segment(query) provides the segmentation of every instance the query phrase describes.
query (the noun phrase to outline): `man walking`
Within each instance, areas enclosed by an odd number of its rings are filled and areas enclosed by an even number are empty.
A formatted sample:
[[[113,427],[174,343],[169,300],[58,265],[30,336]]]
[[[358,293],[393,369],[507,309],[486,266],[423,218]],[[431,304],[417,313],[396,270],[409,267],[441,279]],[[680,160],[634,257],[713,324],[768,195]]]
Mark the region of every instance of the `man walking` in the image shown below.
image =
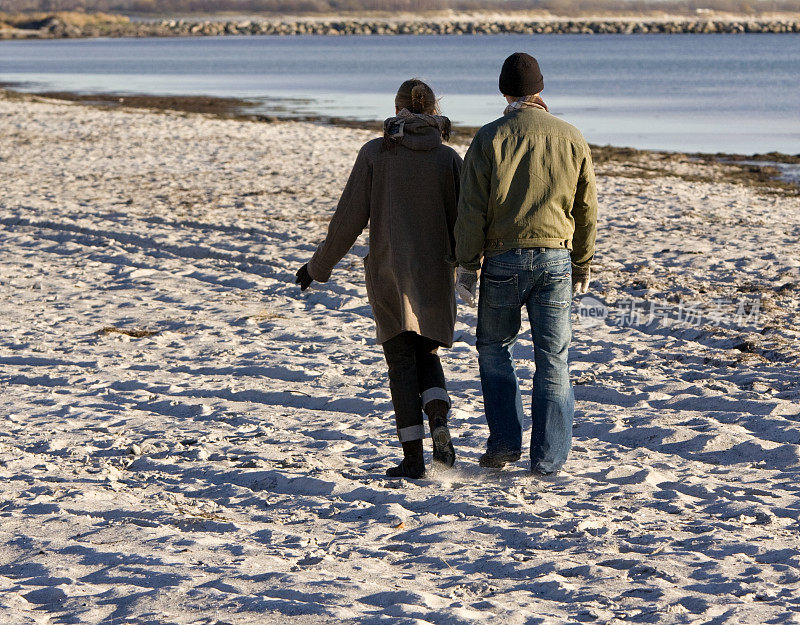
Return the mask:
[[[568,351],[571,338],[571,296],[587,292],[595,242],[597,205],[594,173],[588,144],[576,128],[550,114],[540,95],[544,84],[537,60],[525,53],[514,53],[505,60],[498,83],[509,104],[502,117],[482,127],[473,140],[464,161],[455,234],[458,269],[457,289],[464,299],[474,301],[478,271],[483,256],[478,310],[477,347],[485,411],[490,433],[485,454],[480,458],[480,466],[499,468],[520,458],[522,445],[522,402],[512,352],[521,324],[521,307],[527,308],[533,338],[535,367],[532,401],[531,472],[541,475],[557,473],[565,462],[571,446],[574,397],[569,376]]]

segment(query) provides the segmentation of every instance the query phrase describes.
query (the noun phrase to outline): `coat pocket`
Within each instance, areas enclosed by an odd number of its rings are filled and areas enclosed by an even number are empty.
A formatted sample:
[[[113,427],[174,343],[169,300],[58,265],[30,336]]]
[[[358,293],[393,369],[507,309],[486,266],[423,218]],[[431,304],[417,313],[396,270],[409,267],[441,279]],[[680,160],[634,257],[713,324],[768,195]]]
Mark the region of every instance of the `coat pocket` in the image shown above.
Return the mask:
[[[514,307],[520,307],[518,288],[518,275],[504,276],[494,276],[484,275],[481,286],[481,297],[485,298],[488,305],[495,308]]]
[[[362,260],[363,265],[364,267],[365,285],[367,293],[367,298],[374,311],[375,301],[375,295],[374,288],[372,282],[371,272],[370,267],[368,262],[369,254],[367,254]]]

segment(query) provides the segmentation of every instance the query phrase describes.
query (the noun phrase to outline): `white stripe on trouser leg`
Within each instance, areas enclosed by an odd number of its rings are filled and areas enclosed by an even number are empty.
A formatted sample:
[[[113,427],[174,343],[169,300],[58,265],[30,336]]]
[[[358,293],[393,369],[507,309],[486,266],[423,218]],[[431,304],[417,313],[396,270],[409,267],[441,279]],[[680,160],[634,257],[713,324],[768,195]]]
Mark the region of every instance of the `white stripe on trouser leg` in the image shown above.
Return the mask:
[[[422,393],[422,405],[425,406],[432,400],[440,400],[446,402],[449,408],[451,402],[448,393],[444,388],[438,387],[433,387],[426,390]]]
[[[422,440],[425,435],[424,425],[421,424],[398,429],[398,436],[401,443],[417,440]]]

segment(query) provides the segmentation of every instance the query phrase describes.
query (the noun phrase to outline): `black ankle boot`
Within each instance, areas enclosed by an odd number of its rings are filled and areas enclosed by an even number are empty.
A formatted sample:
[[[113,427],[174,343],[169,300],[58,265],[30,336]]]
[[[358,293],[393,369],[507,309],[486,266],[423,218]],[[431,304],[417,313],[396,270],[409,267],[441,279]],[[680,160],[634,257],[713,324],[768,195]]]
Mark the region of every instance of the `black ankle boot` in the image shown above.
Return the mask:
[[[423,451],[423,442],[421,439],[402,443],[404,455],[404,459],[398,466],[390,468],[386,470],[386,476],[394,478],[403,478],[418,479],[425,476],[425,467]]]
[[[455,453],[447,423],[448,406],[446,402],[439,400],[432,400],[424,407],[425,411],[429,418],[429,425],[433,442],[433,460],[448,467],[452,467],[455,462]]]

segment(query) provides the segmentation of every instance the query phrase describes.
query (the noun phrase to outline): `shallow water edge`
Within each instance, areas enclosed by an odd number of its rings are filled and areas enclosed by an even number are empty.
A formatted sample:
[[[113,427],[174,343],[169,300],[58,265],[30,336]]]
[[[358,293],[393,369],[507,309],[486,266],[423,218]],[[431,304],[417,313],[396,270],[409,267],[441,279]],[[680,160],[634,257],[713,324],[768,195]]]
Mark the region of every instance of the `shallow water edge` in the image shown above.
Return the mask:
[[[698,182],[730,182],[760,188],[766,192],[789,195],[800,195],[800,154],[793,155],[777,152],[746,154],[685,152],[640,149],[632,147],[590,144],[595,165],[599,173],[610,172],[627,177],[648,178],[667,175]],[[20,90],[22,83],[0,83],[0,98],[29,100],[41,98],[66,101],[104,108],[131,108],[208,115],[219,118],[270,124],[299,121],[382,132],[382,122],[377,120],[364,120],[313,114],[294,114],[290,101],[284,98],[260,98],[258,102],[239,98],[224,98],[208,96],[164,96],[144,94],[90,94],[62,91],[29,92]],[[450,143],[457,145],[468,145],[479,126],[454,125]],[[252,109],[264,110],[265,103],[272,114],[252,113]],[[685,171],[688,164],[692,164],[691,171]]]

